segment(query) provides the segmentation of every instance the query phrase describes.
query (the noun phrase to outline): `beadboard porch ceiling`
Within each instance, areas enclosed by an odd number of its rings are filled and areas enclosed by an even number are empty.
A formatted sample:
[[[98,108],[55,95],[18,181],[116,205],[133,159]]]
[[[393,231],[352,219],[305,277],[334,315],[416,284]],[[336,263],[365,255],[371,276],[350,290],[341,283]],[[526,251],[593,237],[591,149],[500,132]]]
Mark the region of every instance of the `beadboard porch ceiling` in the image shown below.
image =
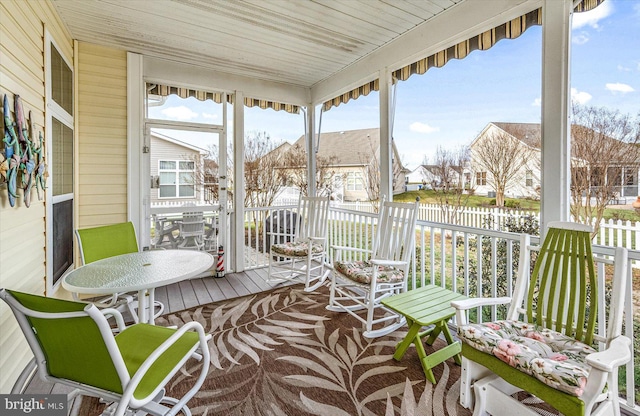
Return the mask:
[[[74,38],[86,42],[112,47],[168,60],[191,64],[237,75],[309,88],[330,77],[451,8],[457,7],[470,0],[189,0],[52,0],[63,21]]]

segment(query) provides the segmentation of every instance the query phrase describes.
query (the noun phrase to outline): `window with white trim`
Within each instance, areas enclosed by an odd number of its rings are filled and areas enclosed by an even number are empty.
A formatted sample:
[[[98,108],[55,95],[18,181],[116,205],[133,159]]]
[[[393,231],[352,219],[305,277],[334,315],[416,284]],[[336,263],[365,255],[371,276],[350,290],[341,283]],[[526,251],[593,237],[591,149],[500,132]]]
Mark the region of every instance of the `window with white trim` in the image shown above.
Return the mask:
[[[476,172],[476,185],[487,185],[487,173],[486,171],[484,172]]]
[[[364,189],[364,183],[362,178],[362,174],[359,172],[348,172],[346,176],[346,189],[350,191],[359,191]]]
[[[527,170],[526,172],[526,176],[525,180],[527,188],[528,187],[533,187],[533,171],[531,170]]]
[[[159,160],[159,198],[195,198],[195,162],[186,160]]]

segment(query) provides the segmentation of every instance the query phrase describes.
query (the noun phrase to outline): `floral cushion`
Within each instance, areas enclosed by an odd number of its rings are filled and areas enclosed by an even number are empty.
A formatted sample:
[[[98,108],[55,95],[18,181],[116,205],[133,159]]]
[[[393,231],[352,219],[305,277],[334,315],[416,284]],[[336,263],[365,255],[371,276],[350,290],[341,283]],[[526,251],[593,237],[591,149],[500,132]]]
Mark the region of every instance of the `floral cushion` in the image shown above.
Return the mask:
[[[370,284],[373,273],[373,265],[368,261],[336,261],[334,264],[334,268],[346,277],[358,283]],[[378,268],[377,283],[395,283],[404,281],[404,273],[402,270],[387,266],[377,266]]]
[[[271,251],[274,253],[281,254],[285,256],[294,257],[303,257],[308,255],[309,243],[305,241],[298,241],[294,242],[288,242],[279,244],[275,244],[271,246]],[[312,254],[321,254],[324,250],[323,246],[319,244],[312,244]]]
[[[552,330],[522,322],[506,320],[480,324],[471,324],[462,326],[458,332],[460,339],[465,343],[480,351],[493,355],[513,367],[536,378],[546,384],[556,389],[578,397],[582,396],[590,368],[586,363],[586,356],[597,351],[591,347],[572,338]]]

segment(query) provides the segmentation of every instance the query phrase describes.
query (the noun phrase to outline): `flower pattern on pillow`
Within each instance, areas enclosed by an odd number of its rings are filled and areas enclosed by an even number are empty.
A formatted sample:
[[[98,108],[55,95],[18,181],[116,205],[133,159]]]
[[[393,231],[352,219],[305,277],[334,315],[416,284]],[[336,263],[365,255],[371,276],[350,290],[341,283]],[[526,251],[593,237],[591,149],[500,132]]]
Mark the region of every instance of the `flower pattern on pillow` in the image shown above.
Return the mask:
[[[271,250],[273,253],[280,254],[290,257],[304,257],[308,255],[309,243],[305,241],[296,241],[292,242],[289,242],[271,245]],[[312,244],[312,254],[320,254],[325,250],[321,244]]]
[[[336,261],[334,264],[334,268],[349,279],[359,283],[368,284],[370,283],[373,276],[373,267],[378,267],[377,283],[395,283],[404,281],[404,272],[399,269],[387,266],[374,266],[368,261]]]
[[[458,332],[462,341],[480,351],[493,355],[502,361],[515,368],[538,379],[549,386],[572,395],[580,397],[583,393],[590,367],[586,363],[586,356],[597,351],[592,347],[563,334],[546,328],[539,328],[532,324],[518,321],[506,320],[480,324],[471,324],[462,326]]]

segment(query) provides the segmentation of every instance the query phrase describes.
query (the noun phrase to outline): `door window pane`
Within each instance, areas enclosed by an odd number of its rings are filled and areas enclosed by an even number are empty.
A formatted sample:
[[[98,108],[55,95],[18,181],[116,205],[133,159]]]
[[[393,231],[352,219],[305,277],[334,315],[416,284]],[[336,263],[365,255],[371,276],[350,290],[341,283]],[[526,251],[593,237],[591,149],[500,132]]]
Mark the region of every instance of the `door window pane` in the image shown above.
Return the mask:
[[[54,196],[73,193],[73,131],[54,117],[52,120],[52,170],[52,191]]]

